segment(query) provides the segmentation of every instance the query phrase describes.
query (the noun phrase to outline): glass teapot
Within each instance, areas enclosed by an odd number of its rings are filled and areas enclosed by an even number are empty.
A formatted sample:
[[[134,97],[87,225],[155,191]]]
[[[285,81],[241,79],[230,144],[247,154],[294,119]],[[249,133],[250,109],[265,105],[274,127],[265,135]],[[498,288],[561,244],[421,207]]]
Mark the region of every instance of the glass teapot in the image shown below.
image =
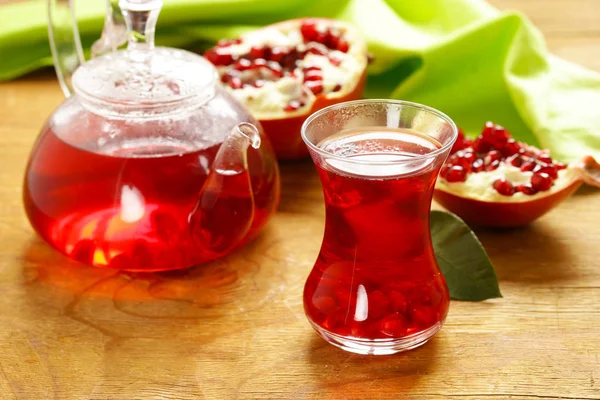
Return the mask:
[[[31,154],[24,179],[24,205],[32,226],[52,246],[69,257],[90,265],[136,271],[154,271],[184,268],[221,257],[254,237],[275,210],[279,199],[279,173],[274,155],[256,120],[219,85],[214,67],[202,57],[184,50],[154,47],[154,31],[162,0],[120,0],[118,11],[108,4],[103,35],[92,47],[93,58],[85,62],[70,0],[49,0],[49,36],[57,74],[67,98],[49,118]],[[127,50],[116,49],[128,40]]]

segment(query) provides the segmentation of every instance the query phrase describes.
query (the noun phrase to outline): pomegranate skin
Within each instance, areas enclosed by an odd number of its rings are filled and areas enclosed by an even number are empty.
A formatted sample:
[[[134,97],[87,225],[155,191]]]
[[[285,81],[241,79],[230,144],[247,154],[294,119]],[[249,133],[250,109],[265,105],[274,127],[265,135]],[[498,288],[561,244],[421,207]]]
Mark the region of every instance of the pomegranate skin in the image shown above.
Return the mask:
[[[325,107],[342,102],[361,99],[366,81],[366,68],[363,72],[359,81],[352,91],[348,93],[340,93],[340,96],[333,97],[332,94],[326,95],[318,95],[309,111],[300,115],[296,115],[287,117],[282,113],[282,118],[276,119],[260,119],[260,122],[277,156],[278,160],[294,160],[306,158],[309,156],[308,150],[300,135],[301,126],[308,117],[315,112]]]
[[[582,184],[582,180],[575,180],[562,189],[546,196],[522,202],[494,202],[484,201],[458,196],[449,192],[438,189],[434,190],[434,198],[438,203],[449,211],[459,215],[467,224],[477,226],[503,228],[518,227],[527,225],[551,210],[574,193]]]

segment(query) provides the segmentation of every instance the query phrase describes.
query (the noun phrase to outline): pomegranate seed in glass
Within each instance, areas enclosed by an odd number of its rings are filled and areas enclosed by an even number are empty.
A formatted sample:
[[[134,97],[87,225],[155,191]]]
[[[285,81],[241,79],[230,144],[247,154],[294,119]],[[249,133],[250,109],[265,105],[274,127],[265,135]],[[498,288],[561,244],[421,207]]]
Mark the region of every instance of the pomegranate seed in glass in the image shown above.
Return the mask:
[[[307,317],[318,334],[330,343],[347,351],[364,354],[390,354],[415,348],[427,342],[441,327],[447,315],[449,304],[449,292],[434,255],[430,235],[429,217],[433,189],[437,176],[458,134],[455,124],[446,116],[438,111],[418,104],[388,100],[363,100],[343,103],[325,108],[308,118],[302,128],[302,136],[308,147],[320,177],[325,197],[326,214],[325,231],[321,249],[304,289],[304,306]],[[374,125],[374,121],[382,121],[382,125]]]

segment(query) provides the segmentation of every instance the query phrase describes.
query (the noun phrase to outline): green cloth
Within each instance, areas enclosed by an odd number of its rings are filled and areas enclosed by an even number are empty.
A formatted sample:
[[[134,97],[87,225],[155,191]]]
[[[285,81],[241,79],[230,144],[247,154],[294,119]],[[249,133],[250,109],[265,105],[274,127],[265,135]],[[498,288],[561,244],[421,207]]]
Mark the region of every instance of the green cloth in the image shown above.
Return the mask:
[[[600,103],[600,75],[550,55],[540,34],[524,16],[513,12],[500,12],[480,0],[165,0],[157,34],[157,43],[195,49],[200,49],[219,38],[235,36],[247,29],[277,21],[304,16],[325,16],[352,22],[362,30],[376,61],[370,66],[366,97],[391,97],[424,103],[448,113],[469,135],[477,134],[488,119],[507,127],[516,138],[551,150],[555,157],[567,162],[588,153],[600,159],[600,114],[594,107]],[[0,8],[0,80],[11,79],[51,63],[47,41],[45,1],[21,2]],[[80,32],[87,47],[97,38],[103,22],[104,0],[76,0]]]

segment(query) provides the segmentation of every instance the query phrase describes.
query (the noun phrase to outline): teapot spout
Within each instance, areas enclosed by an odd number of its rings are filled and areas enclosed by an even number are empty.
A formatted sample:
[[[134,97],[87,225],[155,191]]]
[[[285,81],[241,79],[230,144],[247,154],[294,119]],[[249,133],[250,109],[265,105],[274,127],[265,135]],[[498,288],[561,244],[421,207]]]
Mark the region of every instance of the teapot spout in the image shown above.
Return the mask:
[[[239,123],[232,131],[218,150],[209,175],[201,191],[198,202],[190,217],[191,235],[196,245],[200,247],[209,255],[213,257],[218,257],[228,252],[240,244],[247,235],[253,223],[255,204],[248,166],[248,147],[258,149],[262,143],[258,128],[249,123]]]

